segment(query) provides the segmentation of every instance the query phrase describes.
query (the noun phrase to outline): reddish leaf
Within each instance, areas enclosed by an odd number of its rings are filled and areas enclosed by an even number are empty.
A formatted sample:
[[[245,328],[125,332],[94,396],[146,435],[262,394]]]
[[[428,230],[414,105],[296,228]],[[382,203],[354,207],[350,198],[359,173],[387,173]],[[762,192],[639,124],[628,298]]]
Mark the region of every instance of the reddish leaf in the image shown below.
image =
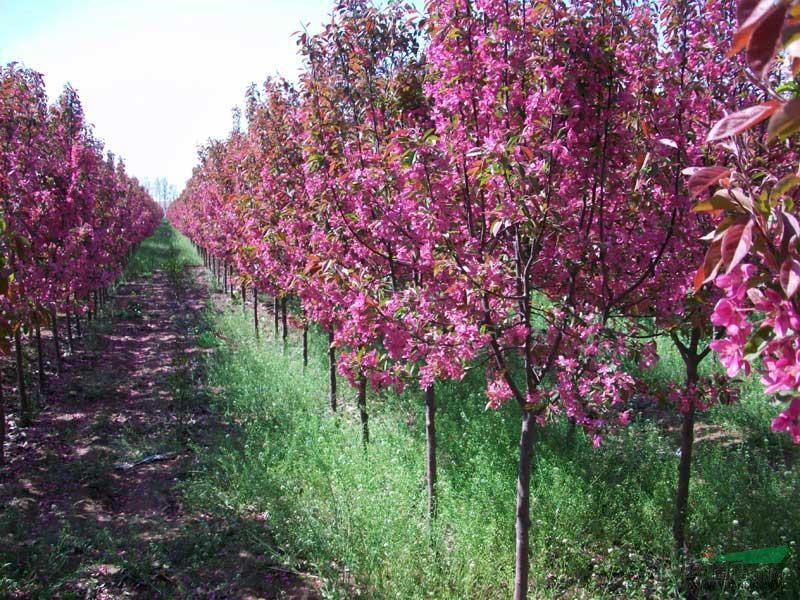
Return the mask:
[[[752,240],[753,220],[748,217],[738,219],[727,229],[723,238],[721,250],[722,254],[722,262],[727,265],[726,272],[729,272],[743,260],[752,246]]]
[[[800,263],[793,258],[787,258],[781,266],[780,273],[780,280],[781,286],[786,294],[787,298],[791,298],[797,291],[800,286]]]
[[[702,265],[696,274],[694,279],[695,293],[701,288],[703,284],[711,280],[716,276],[721,264],[721,239],[715,239],[711,244],[708,249]]]
[[[785,139],[800,129],[800,99],[793,99],[781,106],[770,119],[767,132],[769,140],[777,138]]]
[[[747,49],[747,62],[758,78],[763,78],[773,58],[780,41],[787,7],[782,3],[764,17],[753,31]]]
[[[695,196],[715,184],[721,179],[730,175],[730,169],[718,166],[701,167],[691,175],[688,182],[688,188],[691,196]]]
[[[761,104],[749,107],[735,113],[726,116],[716,123],[708,134],[707,141],[714,141],[733,136],[749,129],[755,125],[769,117],[781,107],[782,103],[777,100],[771,100]]]
[[[747,46],[750,41],[755,29],[764,18],[777,8],[773,0],[742,0],[737,7],[737,19],[739,27],[733,37],[732,46],[727,54],[729,57],[734,55]]]

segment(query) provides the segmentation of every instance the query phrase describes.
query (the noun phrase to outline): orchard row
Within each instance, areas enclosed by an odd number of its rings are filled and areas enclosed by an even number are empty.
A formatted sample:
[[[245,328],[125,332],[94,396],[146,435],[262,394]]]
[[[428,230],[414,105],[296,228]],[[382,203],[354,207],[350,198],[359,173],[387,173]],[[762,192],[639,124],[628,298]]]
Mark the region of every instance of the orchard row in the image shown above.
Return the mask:
[[[123,163],[106,153],[86,122],[77,93],[68,86],[54,104],[48,105],[42,75],[12,63],[0,68],[0,354],[15,354],[22,425],[31,422],[33,406],[24,384],[23,335],[35,336],[38,355],[40,383],[43,379],[41,326],[52,326],[59,368],[61,358],[57,314],[66,313],[71,344],[71,319],[93,310],[104,297],[106,288],[119,276],[123,263],[133,247],[156,228],[163,214],[140,184],[126,174]],[[0,464],[5,436],[5,415],[0,401]]]
[[[800,281],[793,199],[800,179],[790,175],[798,158],[789,143],[768,143],[759,123],[770,116],[769,138],[786,138],[798,126],[791,82],[796,60],[786,70],[772,59],[781,44],[793,41],[795,3],[743,1],[736,16],[722,0],[530,2],[521,0],[443,0],[429,3],[425,16],[398,2],[380,8],[366,0],[338,2],[330,21],[318,34],[297,34],[303,68],[297,85],[275,78],[247,93],[246,130],[236,126],[227,139],[207,145],[185,190],[169,212],[169,220],[200,246],[209,264],[240,273],[241,283],[276,298],[302,327],[313,321],[330,333],[331,409],[336,410],[336,367],[357,388],[365,442],[369,439],[367,389],[414,384],[423,394],[427,413],[429,510],[436,515],[435,381],[462,377],[467,368],[485,367],[487,408],[512,400],[521,408],[516,517],[516,599],[527,595],[531,468],[537,431],[548,419],[567,418],[596,440],[628,421],[627,399],[643,387],[637,375],[656,361],[655,336],[671,339],[685,363],[686,378],[669,395],[684,418],[673,531],[677,550],[683,550],[695,412],[734,395],[726,378],[701,378],[698,366],[715,349],[731,377],[758,364],[770,389],[792,400],[773,426],[800,440],[796,333],[800,328],[794,297]],[[733,38],[735,51],[746,47],[747,77],[727,54]]]

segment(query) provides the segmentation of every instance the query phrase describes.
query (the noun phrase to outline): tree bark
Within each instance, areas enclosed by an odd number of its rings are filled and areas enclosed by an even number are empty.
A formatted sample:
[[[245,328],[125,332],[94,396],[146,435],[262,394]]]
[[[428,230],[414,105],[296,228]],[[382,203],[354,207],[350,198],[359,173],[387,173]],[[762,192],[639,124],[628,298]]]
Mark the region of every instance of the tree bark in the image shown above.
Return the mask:
[[[260,337],[259,326],[258,301],[258,291],[256,287],[253,288],[254,316],[254,326],[255,334],[257,341]]]
[[[307,323],[304,323],[303,330],[303,365],[304,371],[308,365],[308,327]]]
[[[277,296],[274,296],[273,299],[274,325],[274,335],[276,342],[279,336],[280,309],[279,300]]]
[[[5,450],[6,428],[5,405],[2,389],[2,379],[0,373],[0,465],[5,464]]]
[[[246,287],[243,281],[240,286],[241,292],[242,308],[243,314],[246,314],[247,307],[246,302]]]
[[[436,494],[437,472],[436,443],[435,420],[435,389],[432,384],[424,390],[426,417],[427,475],[428,499],[428,513],[430,520],[435,519],[436,515],[437,501]]]
[[[234,288],[234,272],[233,265],[229,265],[229,289],[231,300],[234,300],[235,295]]]
[[[38,378],[40,392],[44,392],[46,384],[46,378],[44,368],[44,362],[41,335],[41,328],[38,320],[35,324],[35,336],[37,356]]]
[[[367,412],[366,400],[367,392],[367,380],[366,376],[362,371],[358,383],[358,404],[362,428],[362,440],[365,450],[369,443],[369,416]]]
[[[519,455],[516,508],[516,552],[515,569],[514,600],[525,600],[527,596],[530,557],[529,552],[530,514],[530,484],[535,436],[535,415],[530,411],[524,411],[522,417],[522,423],[519,446]]]
[[[328,350],[329,368],[329,394],[330,404],[332,412],[336,413],[337,409],[337,386],[336,363],[336,353],[334,345],[334,334],[332,328],[329,334],[329,346]]]
[[[227,263],[223,260],[222,264],[223,276],[223,292],[227,294],[228,290],[228,267]]]
[[[676,550],[680,553],[688,551],[685,532],[685,526],[688,504],[694,434],[695,404],[692,398],[688,411],[683,416],[681,431],[681,452],[678,470],[678,479],[676,491],[675,510],[673,524],[673,537]],[[698,361],[696,353],[685,357],[687,392],[696,385],[698,378]]]
[[[62,371],[62,359],[60,349],[60,342],[57,317],[57,309],[52,307],[50,311],[51,321],[51,326],[53,334],[56,358],[56,370],[58,375],[60,376]]]
[[[26,426],[32,424],[32,408],[26,390],[24,372],[23,355],[20,329],[17,328],[14,335],[15,340],[16,362],[16,367],[19,393],[21,413],[21,425]]]
[[[72,328],[72,324],[71,311],[67,309],[66,314],[66,325],[67,331],[68,347],[70,354],[74,354],[74,342]]]
[[[288,339],[287,307],[287,298],[284,296],[281,300],[282,329],[282,338],[284,351],[287,349]]]

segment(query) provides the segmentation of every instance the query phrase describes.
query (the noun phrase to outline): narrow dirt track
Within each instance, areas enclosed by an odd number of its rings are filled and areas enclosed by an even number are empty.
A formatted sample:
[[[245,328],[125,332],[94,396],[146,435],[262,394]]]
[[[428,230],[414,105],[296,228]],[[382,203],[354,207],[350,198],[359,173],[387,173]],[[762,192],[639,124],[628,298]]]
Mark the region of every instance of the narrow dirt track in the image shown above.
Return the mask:
[[[252,555],[235,531],[240,526],[254,527],[252,523],[221,522],[202,514],[193,514],[182,504],[179,485],[199,463],[195,452],[211,443],[208,432],[226,425],[197,399],[202,397],[203,349],[194,341],[210,299],[203,268],[187,267],[182,270],[163,270],[118,286],[106,314],[66,360],[63,375],[49,381],[48,401],[31,428],[12,427],[8,448],[8,464],[0,468],[0,542],[0,564],[9,572],[27,573],[30,580],[10,597],[122,598],[316,598],[314,587],[307,579],[272,566],[269,557]],[[136,461],[157,455],[162,459],[130,468]]]

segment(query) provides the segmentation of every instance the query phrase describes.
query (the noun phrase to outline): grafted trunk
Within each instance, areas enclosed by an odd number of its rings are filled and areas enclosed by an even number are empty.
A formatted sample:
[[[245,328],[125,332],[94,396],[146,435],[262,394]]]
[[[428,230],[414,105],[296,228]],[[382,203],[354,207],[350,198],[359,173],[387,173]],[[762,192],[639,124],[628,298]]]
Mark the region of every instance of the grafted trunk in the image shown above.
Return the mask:
[[[687,552],[687,546],[685,532],[685,526],[688,504],[694,434],[695,404],[692,398],[688,411],[683,416],[681,431],[681,454],[678,469],[678,481],[676,491],[675,511],[673,522],[673,536],[675,547],[678,552]],[[686,361],[686,377],[687,391],[693,388],[698,380],[698,361],[696,357],[689,357]]]
[[[514,600],[526,600],[528,588],[529,566],[530,502],[530,484],[533,453],[535,441],[535,415],[530,411],[523,411],[519,448],[519,456],[516,507],[516,535]]]
[[[38,376],[39,388],[41,392],[44,392],[46,384],[46,378],[44,368],[44,362],[41,335],[41,327],[37,320],[35,324],[35,336],[37,356]]]
[[[332,328],[329,334],[329,345],[328,349],[329,371],[329,395],[331,410],[335,413],[337,409],[337,386],[336,363],[336,353],[334,345],[334,334]]]
[[[50,312],[51,322],[51,326],[53,335],[56,359],[56,370],[58,375],[60,376],[62,371],[62,360],[60,348],[60,340],[58,327],[57,312],[56,308],[51,308]]]
[[[20,329],[17,328],[14,335],[15,343],[16,368],[21,414],[21,424],[26,427],[32,423],[32,407],[26,389],[24,371],[23,354]]]
[[[437,501],[436,494],[437,472],[436,443],[435,420],[436,407],[435,404],[435,389],[432,384],[424,390],[425,405],[426,413],[426,441],[427,451],[426,462],[427,468],[428,508],[429,519],[433,520],[436,515]]]
[[[362,372],[360,375],[358,383],[358,405],[362,428],[362,440],[365,450],[369,442],[369,416],[367,410],[366,400],[367,394],[367,380],[366,375]]]
[[[254,309],[253,307],[254,315],[254,327],[256,339],[260,339],[259,325],[258,302],[258,290],[254,286],[253,291],[253,295]]]

